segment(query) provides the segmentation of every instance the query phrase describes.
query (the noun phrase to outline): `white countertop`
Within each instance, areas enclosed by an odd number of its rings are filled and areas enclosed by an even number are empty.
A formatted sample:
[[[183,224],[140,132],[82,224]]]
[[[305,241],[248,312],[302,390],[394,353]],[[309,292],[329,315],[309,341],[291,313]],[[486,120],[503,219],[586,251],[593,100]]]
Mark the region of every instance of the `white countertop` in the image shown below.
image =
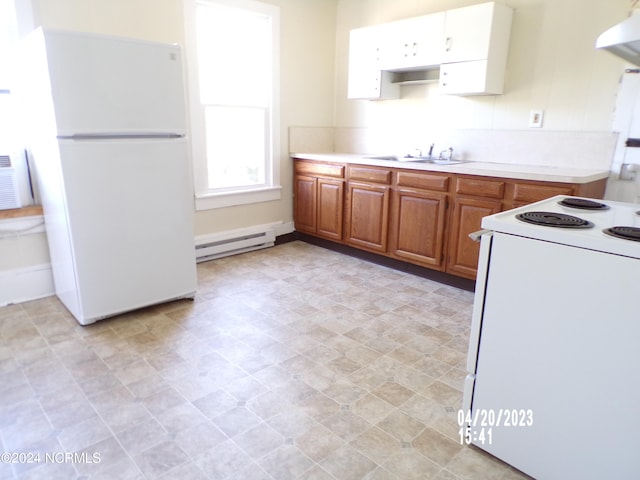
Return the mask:
[[[523,165],[483,162],[472,162],[466,161],[462,163],[447,165],[406,161],[383,160],[366,158],[374,155],[330,153],[291,153],[290,157],[309,160],[357,164],[449,173],[487,176],[503,178],[580,184],[587,183],[609,177],[609,171],[590,168],[581,168],[554,166]]]

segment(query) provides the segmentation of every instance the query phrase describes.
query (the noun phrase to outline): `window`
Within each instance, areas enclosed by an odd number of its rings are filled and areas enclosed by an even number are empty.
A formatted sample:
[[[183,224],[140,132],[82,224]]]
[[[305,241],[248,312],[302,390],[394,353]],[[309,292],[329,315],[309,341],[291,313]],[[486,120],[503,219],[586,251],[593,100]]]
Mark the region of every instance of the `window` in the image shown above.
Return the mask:
[[[278,7],[251,0],[184,0],[189,4],[185,16],[187,20],[187,59],[190,81],[191,129],[195,186],[198,210],[279,199],[280,191],[278,173],[279,141],[278,97],[279,77],[279,12]]]

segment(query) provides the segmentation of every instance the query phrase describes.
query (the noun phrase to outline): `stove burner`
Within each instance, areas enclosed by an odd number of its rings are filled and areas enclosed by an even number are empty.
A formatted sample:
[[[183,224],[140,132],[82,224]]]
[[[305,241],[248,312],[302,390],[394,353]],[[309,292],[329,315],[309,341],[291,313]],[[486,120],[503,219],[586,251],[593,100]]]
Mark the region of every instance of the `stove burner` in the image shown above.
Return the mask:
[[[558,202],[560,205],[573,208],[588,210],[606,210],[610,208],[608,205],[598,202],[586,199],[578,198],[566,198]]]
[[[603,232],[611,236],[618,238],[635,241],[640,241],[640,228],[636,227],[619,226],[615,226],[610,228],[604,229]]]
[[[545,226],[565,228],[590,228],[594,226],[592,222],[573,216],[565,214],[553,212],[548,212],[532,211],[530,212],[526,212],[516,215],[516,218],[522,221],[533,224]]]

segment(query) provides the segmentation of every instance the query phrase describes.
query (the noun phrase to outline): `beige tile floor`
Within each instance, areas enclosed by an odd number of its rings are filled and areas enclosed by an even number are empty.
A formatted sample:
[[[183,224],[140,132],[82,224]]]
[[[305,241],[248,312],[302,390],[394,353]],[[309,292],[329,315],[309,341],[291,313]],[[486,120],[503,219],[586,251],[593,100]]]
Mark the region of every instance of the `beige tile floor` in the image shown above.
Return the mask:
[[[80,327],[54,297],[0,309],[0,451],[22,454],[22,463],[0,464],[0,479],[207,479],[262,480],[520,479],[527,477],[476,449],[459,445],[457,427],[473,294],[304,243],[292,242],[269,249],[199,264],[199,291],[196,300],[174,302]]]

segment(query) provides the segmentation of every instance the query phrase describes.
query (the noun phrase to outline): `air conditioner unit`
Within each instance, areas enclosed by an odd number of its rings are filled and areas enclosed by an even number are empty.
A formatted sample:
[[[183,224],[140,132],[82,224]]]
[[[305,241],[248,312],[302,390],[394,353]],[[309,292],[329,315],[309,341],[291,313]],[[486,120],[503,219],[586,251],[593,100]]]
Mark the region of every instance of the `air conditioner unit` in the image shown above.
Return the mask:
[[[19,208],[28,205],[32,203],[30,188],[28,169],[26,162],[21,154],[0,154],[0,210]]]

